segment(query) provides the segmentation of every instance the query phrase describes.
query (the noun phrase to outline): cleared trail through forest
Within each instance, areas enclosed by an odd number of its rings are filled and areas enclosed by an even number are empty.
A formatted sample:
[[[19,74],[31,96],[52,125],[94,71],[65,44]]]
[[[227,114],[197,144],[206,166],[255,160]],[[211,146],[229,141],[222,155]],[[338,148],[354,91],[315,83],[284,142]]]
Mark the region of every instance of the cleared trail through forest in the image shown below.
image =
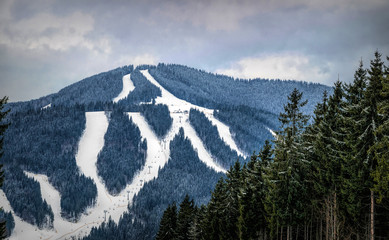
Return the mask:
[[[161,89],[162,95],[156,99],[156,103],[167,104],[173,121],[172,127],[163,138],[158,138],[145,119],[140,113],[128,113],[129,118],[139,127],[142,138],[147,140],[147,153],[145,165],[137,172],[131,182],[117,195],[110,195],[106,189],[103,181],[98,175],[96,164],[98,155],[104,146],[104,137],[110,124],[106,112],[85,112],[86,122],[85,129],[80,139],[76,156],[76,163],[80,170],[80,174],[90,177],[96,185],[97,189],[96,204],[86,209],[76,224],[61,217],[60,194],[49,182],[46,175],[24,172],[27,176],[35,179],[40,184],[43,198],[51,206],[54,216],[53,229],[39,229],[35,226],[23,221],[13,213],[15,220],[15,229],[10,239],[63,239],[88,235],[92,227],[98,226],[110,217],[116,222],[127,209],[128,204],[132,204],[134,196],[139,192],[146,182],[158,177],[158,170],[164,167],[170,157],[170,143],[178,132],[181,126],[184,130],[185,136],[189,138],[202,161],[208,166],[218,172],[227,172],[224,168],[220,167],[213,159],[189,122],[189,112],[191,108],[196,108],[203,112],[217,128],[220,136],[232,149],[237,151],[239,155],[244,155],[237,147],[230,133],[228,126],[214,118],[212,109],[208,109],[197,106],[177,98],[165,89],[149,74],[148,70],[142,70],[142,74],[152,83]],[[120,94],[111,101],[117,102],[128,96],[135,88],[128,74],[123,77],[123,88]],[[0,202],[6,211],[13,211],[4,194],[0,189]]]

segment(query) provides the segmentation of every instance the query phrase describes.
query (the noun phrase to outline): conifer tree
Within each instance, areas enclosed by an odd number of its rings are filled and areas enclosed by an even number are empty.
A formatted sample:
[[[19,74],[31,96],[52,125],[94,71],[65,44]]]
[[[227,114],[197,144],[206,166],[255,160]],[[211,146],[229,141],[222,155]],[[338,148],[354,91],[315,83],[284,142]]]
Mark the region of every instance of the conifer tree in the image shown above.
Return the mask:
[[[279,120],[282,124],[281,129],[277,134],[273,170],[271,182],[271,195],[270,200],[273,204],[274,212],[273,227],[274,229],[274,221],[281,224],[281,233],[286,225],[286,237],[288,240],[293,238],[293,228],[297,226],[297,230],[294,235],[298,236],[298,228],[304,223],[307,190],[306,188],[304,172],[305,159],[302,142],[301,135],[309,119],[308,115],[303,114],[301,108],[307,104],[307,101],[302,101],[302,93],[295,89],[288,97],[288,102],[284,107],[284,112],[280,114]]]
[[[389,67],[386,67],[385,71],[385,75],[382,79],[382,84],[381,99],[378,105],[378,113],[382,118],[382,125],[379,126],[375,132],[375,135],[378,140],[373,149],[375,153],[375,157],[377,162],[377,166],[372,175],[374,178],[375,183],[374,185],[374,189],[379,195],[378,202],[382,202],[383,198],[389,198],[389,138]],[[388,62],[389,61],[389,57],[387,57]]]
[[[221,239],[221,232],[225,229],[224,216],[226,211],[225,210],[227,206],[225,204],[225,200],[227,195],[226,191],[226,184],[223,178],[220,178],[215,187],[214,191],[212,192],[210,202],[208,203],[206,217],[206,228],[204,229],[205,233],[206,239]]]
[[[374,151],[369,151],[378,141],[378,137],[374,134],[377,130],[381,123],[381,117],[378,113],[378,104],[381,100],[382,83],[384,62],[381,59],[381,55],[377,50],[375,53],[375,59],[371,61],[369,70],[368,71],[369,75],[367,79],[366,97],[364,101],[361,102],[363,109],[361,113],[363,116],[363,121],[359,121],[358,128],[363,130],[362,135],[358,137],[360,150],[366,152],[366,157],[364,161],[370,173],[374,172],[377,166],[377,160],[374,155]],[[375,232],[374,220],[375,218],[375,197],[373,189],[373,179],[369,176],[367,183],[370,190],[370,204],[369,233],[370,239],[374,240]]]
[[[177,208],[175,203],[172,203],[174,204],[168,206],[166,210],[165,210],[161,219],[160,224],[159,230],[156,237],[156,240],[172,240],[177,239]]]
[[[236,160],[236,163],[230,169],[227,173],[226,184],[226,197],[224,200],[224,206],[227,206],[224,211],[223,218],[224,225],[221,234],[222,239],[239,239],[238,220],[240,214],[239,205],[239,196],[241,188],[242,181],[241,168],[240,162]]]
[[[326,228],[325,233],[326,239],[339,239],[339,225],[340,221],[339,216],[339,201],[338,197],[340,190],[340,186],[342,173],[341,170],[345,144],[344,140],[342,106],[343,108],[343,95],[344,95],[341,82],[337,81],[334,85],[334,92],[328,101],[328,108],[324,116],[319,125],[319,133],[316,145],[316,152],[319,157],[320,174],[319,176],[321,189],[319,189],[320,193],[323,197],[322,202],[323,211],[325,212],[326,224]]]
[[[5,118],[9,111],[3,111],[5,103],[6,105],[8,98],[9,97],[2,97],[4,98],[0,99],[0,160],[3,154],[2,147],[3,149],[3,136],[5,132],[9,125],[9,124],[4,122]],[[0,239],[6,238],[6,223],[7,222],[4,221],[0,222]],[[3,164],[0,164],[0,188],[2,187],[4,179],[4,171],[2,170]],[[0,211],[2,211],[2,208],[0,208]]]
[[[343,233],[344,237],[360,237],[364,235],[366,225],[361,220],[365,214],[364,207],[369,205],[366,197],[367,191],[366,182],[369,176],[369,170],[364,163],[366,159],[367,150],[363,146],[363,142],[359,141],[359,137],[363,134],[364,130],[359,123],[365,120],[362,113],[364,108],[362,103],[366,100],[367,72],[363,67],[363,63],[361,60],[359,66],[354,75],[354,81],[350,84],[345,85],[344,127],[345,137],[345,145],[342,168],[343,178],[341,189],[341,193],[343,197],[343,207],[342,218],[348,220],[344,222]]]
[[[189,232],[190,228],[192,225],[194,218],[196,210],[193,199],[191,200],[190,200],[188,195],[186,195],[184,199],[180,205],[180,208],[177,217],[177,228],[176,235],[178,240],[189,240]]]

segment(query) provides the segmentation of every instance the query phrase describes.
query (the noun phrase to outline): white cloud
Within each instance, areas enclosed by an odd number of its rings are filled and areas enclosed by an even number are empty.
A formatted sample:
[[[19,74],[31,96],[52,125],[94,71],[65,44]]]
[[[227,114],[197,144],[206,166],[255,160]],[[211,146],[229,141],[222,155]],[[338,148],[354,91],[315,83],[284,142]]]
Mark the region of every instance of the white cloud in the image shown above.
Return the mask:
[[[40,13],[29,18],[20,20],[16,22],[8,21],[3,21],[0,26],[0,44],[3,44],[11,48],[15,48],[23,50],[37,50],[48,49],[58,51],[65,51],[73,47],[79,47],[87,49],[97,53],[102,53],[107,54],[111,52],[111,49],[108,38],[103,36],[96,40],[91,39],[86,36],[94,30],[94,20],[92,16],[79,12],[75,12],[67,16],[56,16],[50,13]]]
[[[232,76],[236,78],[243,78],[247,79],[260,78],[291,80],[289,79],[313,82],[326,82],[330,76],[328,70],[329,64],[327,64],[326,69],[321,68],[312,64],[312,61],[306,56],[298,54],[275,54],[258,57],[252,57],[244,58],[234,63],[228,68],[215,70],[217,73]]]

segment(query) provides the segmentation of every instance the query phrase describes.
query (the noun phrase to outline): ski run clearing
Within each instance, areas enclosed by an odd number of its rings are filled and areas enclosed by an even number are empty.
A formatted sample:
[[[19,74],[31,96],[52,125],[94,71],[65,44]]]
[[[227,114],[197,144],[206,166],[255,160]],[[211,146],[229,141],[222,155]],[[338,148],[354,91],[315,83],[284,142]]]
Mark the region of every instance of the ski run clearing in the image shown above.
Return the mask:
[[[11,211],[15,220],[15,228],[10,239],[69,239],[73,237],[80,237],[88,235],[92,227],[97,226],[110,217],[117,223],[122,214],[127,210],[127,206],[132,203],[133,197],[138,193],[145,183],[158,177],[158,170],[168,162],[170,151],[169,144],[182,126],[186,137],[190,140],[200,159],[209,167],[218,172],[226,172],[226,170],[216,163],[189,122],[189,112],[192,107],[204,113],[207,117],[216,126],[222,140],[241,156],[247,156],[239,150],[232,137],[228,126],[216,119],[213,114],[213,110],[197,106],[176,97],[165,89],[149,74],[148,70],[141,70],[142,74],[153,84],[161,89],[162,96],[155,99],[157,103],[164,104],[168,106],[173,121],[171,129],[162,139],[157,137],[141,114],[132,112],[128,113],[129,118],[139,127],[143,139],[147,139],[147,156],[145,164],[141,170],[136,173],[131,183],[119,194],[115,196],[109,194],[104,185],[102,179],[98,176],[96,164],[98,155],[104,145],[104,136],[108,128],[109,120],[106,112],[86,112],[86,127],[80,139],[76,156],[76,161],[81,173],[90,178],[95,182],[97,189],[97,198],[95,206],[88,207],[77,223],[69,222],[61,217],[60,200],[60,194],[49,182],[47,176],[24,171],[27,176],[39,182],[43,199],[51,206],[54,216],[53,229],[40,229],[24,221],[15,215],[3,191],[0,189],[0,202],[5,211]],[[116,103],[129,95],[135,88],[128,74],[123,77],[123,91],[112,101]],[[51,106],[47,105],[42,110]]]
[[[130,78],[130,74],[126,74],[128,75],[124,75],[122,79],[123,83],[123,87],[121,92],[118,96],[113,99],[113,102],[116,103],[121,100],[127,97],[129,93],[135,89],[134,85]]]

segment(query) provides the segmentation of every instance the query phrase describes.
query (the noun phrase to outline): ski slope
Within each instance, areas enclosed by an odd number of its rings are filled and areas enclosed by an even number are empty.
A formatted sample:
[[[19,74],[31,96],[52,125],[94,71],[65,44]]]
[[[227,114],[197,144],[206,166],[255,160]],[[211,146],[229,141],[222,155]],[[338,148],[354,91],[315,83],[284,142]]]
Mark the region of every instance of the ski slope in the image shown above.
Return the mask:
[[[129,95],[129,93],[135,89],[133,82],[131,81],[130,74],[126,74],[128,75],[124,75],[122,79],[123,83],[123,87],[121,92],[118,96],[113,99],[113,102],[116,103],[125,98]]]
[[[160,88],[161,92],[161,97],[156,97],[156,103],[164,104],[168,106],[172,116],[176,114],[181,114],[182,119],[187,121],[189,113],[191,108],[197,109],[205,114],[210,121],[216,126],[218,131],[221,138],[231,149],[236,151],[240,156],[246,156],[246,154],[241,151],[237,146],[235,142],[232,137],[229,127],[215,118],[213,114],[214,110],[198,106],[178,98],[172,94],[160,85],[150,74],[148,70],[142,70],[141,72],[151,83]]]
[[[134,176],[131,182],[117,195],[113,196],[106,189],[103,181],[98,175],[96,164],[99,153],[104,146],[104,139],[109,123],[107,112],[85,112],[86,122],[85,129],[80,139],[76,156],[76,162],[81,174],[91,178],[97,186],[97,195],[96,204],[88,208],[76,224],[61,217],[60,194],[49,182],[47,176],[24,171],[25,174],[39,182],[42,193],[42,197],[51,207],[54,214],[53,229],[40,229],[22,220],[14,214],[15,222],[15,229],[10,239],[68,239],[88,235],[92,227],[98,226],[110,217],[117,223],[121,215],[127,210],[127,206],[132,204],[133,198],[147,182],[158,177],[158,170],[164,167],[170,157],[170,143],[178,132],[181,126],[184,130],[185,136],[190,140],[200,159],[209,167],[218,172],[225,172],[227,171],[214,161],[194,129],[189,122],[189,112],[191,108],[195,108],[203,112],[214,125],[216,125],[220,136],[232,149],[237,151],[240,155],[245,156],[237,147],[230,133],[229,127],[218,120],[213,116],[213,110],[197,106],[176,97],[165,89],[149,74],[148,70],[142,70],[142,74],[152,83],[161,89],[162,95],[156,99],[156,103],[167,104],[173,121],[172,127],[163,138],[158,138],[141,114],[132,112],[128,113],[128,117],[139,127],[142,138],[147,140],[147,154],[145,164]],[[121,93],[112,102],[117,102],[126,97],[135,89],[129,74],[123,77],[123,88]],[[6,211],[13,211],[7,199],[2,191],[0,191],[0,202]]]
[[[11,235],[10,240],[35,239],[51,239],[53,235],[51,230],[43,229],[42,230],[38,229],[37,226],[32,225],[24,221],[19,217],[15,214],[11,206],[2,189],[0,189],[0,206],[7,212],[11,212],[14,218],[15,223],[15,227]]]

